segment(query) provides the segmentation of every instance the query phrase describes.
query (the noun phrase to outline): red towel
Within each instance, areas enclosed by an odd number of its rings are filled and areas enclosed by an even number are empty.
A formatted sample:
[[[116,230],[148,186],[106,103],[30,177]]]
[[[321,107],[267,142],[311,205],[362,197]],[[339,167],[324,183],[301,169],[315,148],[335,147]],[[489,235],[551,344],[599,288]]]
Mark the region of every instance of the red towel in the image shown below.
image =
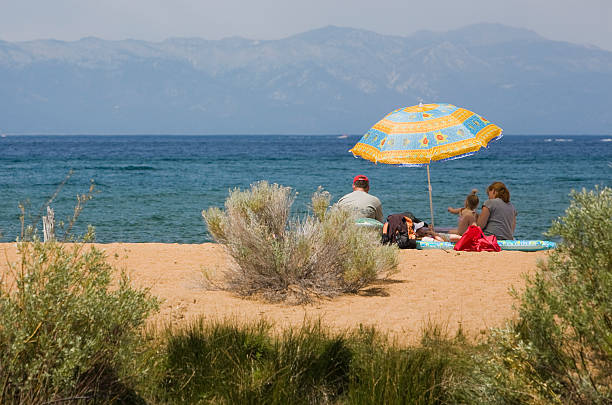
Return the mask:
[[[497,242],[497,239],[495,235],[485,236],[482,231],[481,228],[475,225],[470,225],[459,241],[454,245],[454,250],[461,251],[492,251],[499,252],[501,249]]]

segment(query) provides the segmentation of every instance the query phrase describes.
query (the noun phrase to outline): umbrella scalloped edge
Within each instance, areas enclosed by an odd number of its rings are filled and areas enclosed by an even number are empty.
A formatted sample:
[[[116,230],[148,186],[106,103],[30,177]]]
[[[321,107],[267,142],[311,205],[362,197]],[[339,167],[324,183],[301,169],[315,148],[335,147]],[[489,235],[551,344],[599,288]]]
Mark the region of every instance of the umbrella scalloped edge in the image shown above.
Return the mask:
[[[478,132],[475,137],[443,145],[436,146],[426,149],[400,150],[389,150],[383,151],[373,146],[359,142],[349,151],[354,155],[378,163],[392,164],[404,166],[421,166],[426,165],[434,161],[453,160],[473,155],[477,151],[481,148],[487,146],[490,141],[502,138],[502,129],[493,124],[489,124]]]

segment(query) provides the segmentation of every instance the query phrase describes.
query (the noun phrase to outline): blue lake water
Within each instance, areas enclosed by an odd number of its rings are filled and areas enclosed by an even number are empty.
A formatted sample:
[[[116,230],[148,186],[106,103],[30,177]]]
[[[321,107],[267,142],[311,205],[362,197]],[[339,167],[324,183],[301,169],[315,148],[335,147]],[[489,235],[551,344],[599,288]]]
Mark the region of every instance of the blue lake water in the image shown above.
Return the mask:
[[[29,200],[31,214],[37,217],[41,207],[52,195],[71,169],[74,173],[53,203],[57,221],[71,216],[77,194],[85,193],[92,178],[99,192],[86,206],[74,229],[82,233],[88,223],[95,226],[97,241],[199,243],[210,241],[200,212],[211,206],[222,207],[230,189],[248,187],[251,183],[262,180],[289,186],[299,193],[294,206],[295,215],[306,214],[311,194],[320,186],[331,192],[333,202],[350,190],[353,175],[364,174],[371,179],[371,192],[382,200],[384,215],[410,210],[425,220],[430,220],[426,170],[374,164],[353,156],[348,151],[361,137],[313,136],[81,136],[9,136],[0,138],[0,230],[3,242],[15,240],[20,231],[18,202]],[[504,181],[511,192],[511,200],[519,212],[515,238],[541,239],[553,220],[562,215],[569,204],[570,190],[591,189],[596,185],[612,187],[612,140],[610,136],[524,136],[503,136],[470,158],[434,163],[430,166],[436,226],[454,226],[457,218],[446,211],[448,205],[459,206],[472,188],[477,188],[482,202],[486,196],[485,189],[492,181]]]

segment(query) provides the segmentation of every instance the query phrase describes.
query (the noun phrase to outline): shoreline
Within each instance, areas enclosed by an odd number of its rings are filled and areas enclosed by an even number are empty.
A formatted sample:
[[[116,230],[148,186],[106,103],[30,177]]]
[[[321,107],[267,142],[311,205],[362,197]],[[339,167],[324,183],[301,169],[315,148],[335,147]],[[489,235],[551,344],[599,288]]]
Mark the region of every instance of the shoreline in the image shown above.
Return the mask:
[[[398,272],[385,280],[378,280],[356,294],[349,294],[304,305],[271,304],[259,300],[239,297],[231,292],[207,289],[204,272],[209,274],[213,282],[221,280],[223,270],[231,262],[222,245],[213,243],[194,244],[136,243],[94,243],[95,247],[105,251],[108,263],[117,269],[126,269],[135,287],[150,288],[152,294],[161,299],[160,311],[149,319],[149,326],[160,327],[167,325],[182,326],[200,317],[209,320],[234,318],[238,322],[265,319],[273,323],[277,330],[301,325],[305,320],[318,321],[336,331],[350,330],[362,326],[374,326],[380,333],[387,333],[399,343],[413,344],[419,341],[422,328],[429,323],[442,325],[451,336],[460,328],[468,338],[477,339],[490,327],[499,327],[516,315],[512,307],[515,302],[508,292],[511,287],[521,290],[524,285],[524,274],[533,274],[537,269],[537,262],[547,257],[548,251],[532,252],[503,251],[498,253],[486,252],[462,252],[438,250],[399,250]],[[0,261],[0,272],[4,275],[7,271],[7,262],[14,262],[16,258],[16,243],[0,243],[0,250],[5,259]]]

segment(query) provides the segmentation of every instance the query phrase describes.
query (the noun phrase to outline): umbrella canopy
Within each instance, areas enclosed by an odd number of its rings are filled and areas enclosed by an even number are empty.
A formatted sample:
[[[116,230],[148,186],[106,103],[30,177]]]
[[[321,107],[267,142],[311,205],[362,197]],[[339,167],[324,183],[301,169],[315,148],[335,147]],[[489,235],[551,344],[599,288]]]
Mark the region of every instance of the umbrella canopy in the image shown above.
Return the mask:
[[[433,229],[433,210],[429,169],[429,164],[434,161],[457,159],[472,155],[491,141],[502,137],[502,129],[474,112],[449,104],[440,103],[436,104],[425,104],[397,109],[388,114],[368,131],[350,151],[355,155],[374,162],[404,166],[427,166],[430,203]]]
[[[473,154],[492,140],[501,138],[502,129],[475,113],[453,105],[440,103],[414,106],[398,109],[388,114],[368,131],[350,151],[355,155],[374,162],[407,166],[423,166],[435,161],[462,158]]]

